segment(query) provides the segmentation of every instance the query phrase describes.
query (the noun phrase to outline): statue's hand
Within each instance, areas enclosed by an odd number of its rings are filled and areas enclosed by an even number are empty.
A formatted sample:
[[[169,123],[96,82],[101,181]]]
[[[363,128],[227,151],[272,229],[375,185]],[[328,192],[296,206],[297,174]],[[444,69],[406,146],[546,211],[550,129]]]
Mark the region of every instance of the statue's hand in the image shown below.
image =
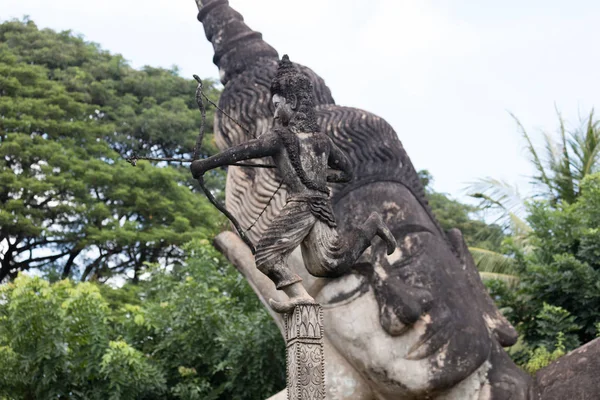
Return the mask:
[[[351,181],[352,177],[342,171],[334,170],[329,168],[326,179],[328,183],[346,183]]]
[[[191,163],[190,169],[194,178],[197,179],[203,176],[203,174],[207,171],[204,160],[196,160]]]

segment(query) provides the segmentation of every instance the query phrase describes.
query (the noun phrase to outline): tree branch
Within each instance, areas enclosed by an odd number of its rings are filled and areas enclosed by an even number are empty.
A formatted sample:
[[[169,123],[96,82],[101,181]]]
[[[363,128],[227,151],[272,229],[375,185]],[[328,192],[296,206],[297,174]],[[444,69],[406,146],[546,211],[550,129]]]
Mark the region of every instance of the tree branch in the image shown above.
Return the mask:
[[[68,278],[69,275],[73,264],[76,257],[80,254],[83,249],[81,248],[77,248],[77,247],[72,250],[68,260],[67,261],[64,266],[62,275],[63,279]]]
[[[20,266],[37,262],[42,261],[47,261],[44,263],[40,265],[44,265],[48,263],[56,260],[70,253],[67,250],[66,252],[54,255],[42,257],[35,258],[31,258],[14,264],[15,267],[20,268]],[[34,267],[38,267],[40,266],[36,266]]]

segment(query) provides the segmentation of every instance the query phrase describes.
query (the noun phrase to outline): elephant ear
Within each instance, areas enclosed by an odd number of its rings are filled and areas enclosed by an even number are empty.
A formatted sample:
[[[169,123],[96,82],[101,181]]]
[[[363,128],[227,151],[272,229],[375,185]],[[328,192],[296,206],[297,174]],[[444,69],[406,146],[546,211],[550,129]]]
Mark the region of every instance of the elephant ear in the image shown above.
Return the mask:
[[[446,232],[448,239],[451,244],[465,271],[469,284],[477,296],[477,300],[484,313],[483,317],[489,330],[503,347],[509,347],[515,344],[518,338],[518,334],[515,329],[505,317],[501,313],[495,305],[481,279],[472,256],[460,230],[455,228]]]

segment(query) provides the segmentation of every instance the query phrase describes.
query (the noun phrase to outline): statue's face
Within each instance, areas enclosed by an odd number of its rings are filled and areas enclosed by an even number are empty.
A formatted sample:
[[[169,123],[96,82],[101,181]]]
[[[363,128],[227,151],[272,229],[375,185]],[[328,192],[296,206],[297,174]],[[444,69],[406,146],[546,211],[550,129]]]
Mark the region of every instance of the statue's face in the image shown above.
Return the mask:
[[[351,192],[339,201],[336,207],[337,215],[343,216],[340,226],[356,226],[364,222],[355,220],[353,215],[369,215],[350,209],[352,205],[360,204],[382,214],[397,240],[399,248],[387,257],[384,244],[378,238],[361,259],[354,272],[328,282],[315,299],[323,305],[327,336],[344,357],[376,387],[385,396],[413,396],[450,387],[473,373],[488,359],[493,339],[484,320],[484,312],[480,307],[482,295],[470,286],[463,266],[433,223],[425,210],[404,185],[382,182]],[[365,194],[371,201],[361,198]]]
[[[284,97],[280,95],[276,94],[272,96],[272,101],[275,108],[274,115],[274,119],[280,123],[284,126],[288,125],[292,118],[294,114],[293,105]]]

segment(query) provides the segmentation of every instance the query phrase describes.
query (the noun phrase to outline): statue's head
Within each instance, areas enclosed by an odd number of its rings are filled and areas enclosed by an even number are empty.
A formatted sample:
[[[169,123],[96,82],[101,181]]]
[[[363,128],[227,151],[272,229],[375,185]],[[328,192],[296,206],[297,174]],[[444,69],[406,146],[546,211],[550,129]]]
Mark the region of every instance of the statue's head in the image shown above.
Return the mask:
[[[325,282],[316,299],[324,308],[327,336],[344,357],[386,396],[422,396],[451,388],[466,379],[487,379],[492,376],[504,385],[518,387],[524,378],[507,370],[497,371],[510,364],[493,361],[502,345],[512,345],[516,339],[516,332],[494,306],[481,281],[459,231],[443,232],[435,221],[425,199],[416,172],[391,127],[381,119],[365,111],[335,106],[318,108],[319,124],[349,156],[355,171],[355,179],[349,185],[333,187],[333,203],[341,229],[359,224],[364,216],[375,210],[383,216],[398,242],[397,250],[388,256],[383,242],[376,239],[350,274]]]
[[[300,131],[317,131],[318,127],[316,123],[315,109],[312,83],[309,77],[295,66],[290,60],[288,55],[284,55],[279,63],[275,77],[272,82],[271,87],[272,100],[275,107],[274,117],[276,121],[285,126],[295,127]]]

